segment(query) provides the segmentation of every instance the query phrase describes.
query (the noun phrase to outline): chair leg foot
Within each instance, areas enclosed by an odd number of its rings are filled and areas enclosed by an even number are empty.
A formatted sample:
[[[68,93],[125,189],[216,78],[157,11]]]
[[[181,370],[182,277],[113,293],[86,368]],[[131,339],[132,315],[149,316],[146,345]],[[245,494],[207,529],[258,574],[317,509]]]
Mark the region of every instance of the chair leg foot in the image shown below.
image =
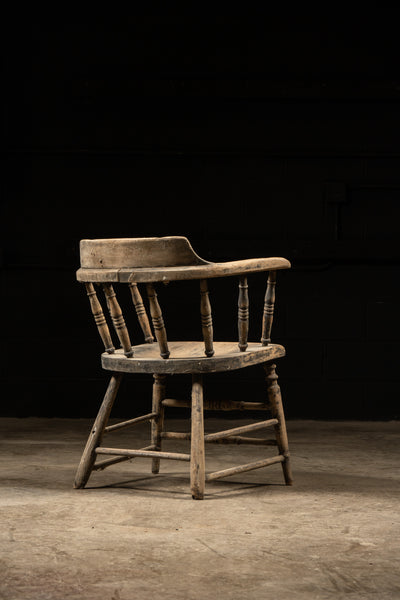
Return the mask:
[[[100,445],[105,427],[106,427],[110,414],[113,405],[119,388],[122,377],[122,373],[114,373],[111,378],[98,414],[90,433],[76,473],[74,484],[74,488],[78,489],[85,487],[91,473],[96,460],[96,448]]]
[[[191,421],[191,451],[190,474],[191,491],[193,499],[200,500],[204,498],[205,480],[205,461],[204,438],[204,422],[203,399],[203,386],[202,377],[199,373],[192,376],[192,398]]]
[[[166,376],[162,375],[154,374],[152,406],[152,412],[158,415],[151,423],[151,444],[155,446],[158,451],[161,451],[161,436],[164,426],[164,408],[161,401],[165,398],[165,384]],[[155,474],[159,473],[160,467],[160,459],[154,458],[152,461],[152,473]]]
[[[264,367],[266,374],[267,388],[270,407],[273,417],[278,420],[278,424],[274,426],[279,453],[283,455],[285,459],[282,463],[283,474],[286,485],[293,485],[293,480],[290,463],[290,458],[288,440],[285,418],[282,401],[281,391],[277,381],[279,379],[275,369],[276,365],[267,363]]]
[[[285,484],[289,486],[292,486],[294,482],[293,481],[292,472],[291,470],[290,459],[288,456],[285,461],[282,464],[283,473],[284,473]]]

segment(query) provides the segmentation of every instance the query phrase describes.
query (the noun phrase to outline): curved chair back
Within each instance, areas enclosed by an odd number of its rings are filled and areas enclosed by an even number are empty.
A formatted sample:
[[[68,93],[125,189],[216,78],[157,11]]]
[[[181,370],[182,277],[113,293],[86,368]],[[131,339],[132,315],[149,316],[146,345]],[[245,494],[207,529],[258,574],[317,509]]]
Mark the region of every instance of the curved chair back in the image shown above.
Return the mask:
[[[130,357],[134,356],[134,349],[113,284],[118,283],[128,284],[138,320],[144,335],[145,343],[153,343],[154,339],[149,320],[138,285],[143,282],[146,287],[154,333],[160,348],[160,355],[165,359],[170,357],[166,330],[154,283],[197,279],[200,283],[200,312],[205,355],[209,357],[214,355],[213,342],[213,322],[207,280],[211,278],[233,276],[239,276],[238,309],[238,351],[245,352],[248,345],[249,315],[249,302],[247,274],[263,271],[269,272],[265,296],[261,330],[261,344],[265,346],[270,343],[275,301],[276,270],[290,268],[290,262],[283,258],[275,257],[243,260],[220,263],[215,263],[204,260],[197,255],[187,239],[181,235],[157,238],[129,238],[82,240],[80,244],[81,266],[77,273],[77,279],[85,284],[95,322],[107,353],[113,353],[115,349],[108,324],[94,285],[98,284],[102,287],[113,326],[126,356]]]

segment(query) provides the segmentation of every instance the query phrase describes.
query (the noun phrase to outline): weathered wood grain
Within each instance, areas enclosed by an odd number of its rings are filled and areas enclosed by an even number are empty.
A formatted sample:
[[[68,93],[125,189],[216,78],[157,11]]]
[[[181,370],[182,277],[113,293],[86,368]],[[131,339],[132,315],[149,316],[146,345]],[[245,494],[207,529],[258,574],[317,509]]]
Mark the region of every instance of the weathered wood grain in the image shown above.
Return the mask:
[[[230,433],[229,437],[225,437],[221,438],[211,439],[206,435],[204,439],[205,443],[230,444],[242,444],[257,445],[276,446],[277,444],[275,439],[258,438],[232,435]],[[172,432],[162,432],[162,439],[179,440],[185,440],[187,441],[191,439],[191,434],[182,432]]]
[[[89,282],[85,284],[86,290],[90,303],[92,313],[99,333],[104,345],[106,353],[113,353],[115,350],[107,323],[100,303],[98,299],[96,291],[94,287],[93,283]]]
[[[107,301],[107,303],[114,327],[117,334],[126,357],[130,357],[133,356],[133,350],[129,335],[121,309],[116,297],[116,295],[112,285],[108,283],[104,283],[103,286],[104,291]]]
[[[261,429],[270,427],[278,423],[277,419],[271,419],[259,422],[241,426],[227,430],[205,435],[205,441],[215,441],[221,439],[230,437],[232,435],[237,435],[254,431],[257,431]]]
[[[131,292],[132,299],[138,319],[139,323],[144,335],[146,343],[152,343],[154,340],[151,330],[149,321],[146,310],[143,303],[142,297],[139,291],[138,287],[136,283],[129,283],[129,287]]]
[[[202,328],[203,337],[205,346],[205,352],[206,356],[210,357],[214,355],[213,342],[213,330],[212,315],[211,306],[209,298],[208,285],[207,280],[202,279],[200,282],[200,296],[201,294],[200,308]]]
[[[122,373],[114,373],[111,377],[110,381],[98,414],[92,428],[85,448],[80,461],[75,478],[74,485],[75,488],[83,488],[86,484],[92,471],[96,458],[96,448],[100,445],[107,422],[119,388],[122,377]]]
[[[183,280],[192,280],[241,275],[266,271],[291,268],[290,262],[284,258],[278,257],[271,257],[213,263],[197,264],[188,266],[154,267],[141,267],[129,268],[123,267],[106,269],[96,268],[80,268],[77,272],[77,281],[86,281],[101,282],[105,281],[126,283],[131,282],[141,283],[154,282],[163,282]]]
[[[150,306],[151,316],[156,337],[159,346],[160,354],[163,359],[169,358],[170,352],[168,347],[167,336],[164,322],[160,306],[158,302],[157,295],[153,284],[147,284],[147,290]]]
[[[276,365],[270,363],[264,366],[266,374],[267,387],[268,395],[272,413],[278,421],[274,428],[279,452],[283,457],[282,467],[286,485],[293,485],[293,479],[291,470],[289,449],[285,418],[282,402],[281,391],[277,381],[278,377],[276,373]]]
[[[145,421],[149,421],[153,419],[157,416],[157,413],[149,413],[135,418],[117,423],[106,427],[104,431],[106,433],[128,427],[134,426],[140,423]]]
[[[93,471],[99,470],[103,470],[108,467],[121,462],[130,461],[134,460],[134,457],[130,456],[118,456],[113,458],[107,459],[101,461],[97,461],[93,467]],[[141,449],[143,450],[155,450],[154,446],[150,445],[148,446]]]
[[[192,377],[192,399],[191,422],[191,452],[190,471],[191,491],[193,499],[203,499],[204,495],[205,481],[205,461],[204,438],[204,421],[203,398],[203,383],[202,376],[195,373]]]
[[[92,312],[106,351],[101,356],[103,369],[112,371],[112,377],[80,462],[75,480],[75,487],[84,487],[92,471],[139,457],[152,458],[152,473],[158,473],[161,459],[190,461],[190,486],[193,499],[203,499],[206,482],[281,462],[286,485],[292,484],[287,434],[280,390],[277,380],[274,361],[286,354],[283,346],[271,343],[271,331],[274,313],[276,270],[291,268],[288,260],[278,257],[260,258],[218,263],[207,262],[196,254],[187,239],[181,236],[160,238],[131,238],[100,240],[81,240],[81,267],[77,273],[77,280],[85,282]],[[200,279],[200,310],[203,341],[168,341],[162,313],[154,286],[155,282],[166,282]],[[244,368],[261,363],[266,371],[268,402],[252,402],[250,392],[246,394],[246,400],[236,401],[220,398],[213,400],[203,399],[203,373],[214,373]],[[207,279],[213,278],[239,275],[238,316],[238,341],[214,342],[212,315]],[[108,426],[107,422],[123,373],[145,373],[153,375],[152,412]],[[204,443],[229,444],[250,444],[254,446],[277,446],[279,454],[206,474]],[[204,434],[204,410],[269,410],[272,418],[213,433]],[[264,301],[261,342],[248,342],[249,320],[249,301],[247,275],[263,271],[270,271]],[[101,442],[104,433],[113,432],[145,421],[151,422],[151,444],[139,449],[102,447]],[[136,345],[133,350],[124,318],[113,287],[113,282],[128,283],[139,323],[145,338],[145,343]],[[164,432],[164,408],[191,406],[191,432]],[[166,398],[165,383],[167,374],[192,374],[191,401]],[[93,283],[102,284],[111,318],[123,349],[114,349],[109,329]],[[182,440],[190,443],[190,454],[162,451],[162,440]],[[150,312],[157,344],[153,344],[154,339],[138,285],[141,281],[146,284],[150,307]],[[275,429],[275,440],[243,435],[271,426]],[[108,459],[96,461],[97,455],[111,455]]]
[[[108,455],[112,455],[132,457],[142,457],[162,459],[166,459],[190,462],[190,455],[188,454],[172,452],[160,452],[156,451],[140,449],[125,449],[119,448],[97,447],[95,451],[96,454]]]
[[[249,315],[249,305],[248,288],[247,277],[241,276],[239,282],[238,314],[238,326],[239,340],[238,344],[240,351],[244,352],[248,346]]]
[[[80,247],[81,265],[85,268],[111,269],[116,268],[164,267],[203,264],[208,263],[195,253],[187,238],[180,236],[169,236],[165,237],[90,239],[81,240]]]
[[[230,436],[226,438],[220,438],[212,440],[205,439],[206,444],[210,442],[220,444],[234,444],[239,445],[243,444],[250,445],[277,446],[277,443],[275,439],[258,438],[243,436]]]
[[[262,402],[237,401],[226,399],[204,399],[204,410],[231,411],[263,410],[269,410],[269,404]],[[162,401],[165,407],[183,408],[191,406],[189,400],[179,399],[171,399],[169,398]]]
[[[204,355],[204,346],[202,342],[177,342],[173,341],[168,343],[171,351],[171,359],[161,359],[158,348],[155,344],[144,344],[135,346],[135,355],[128,360],[120,349],[116,350],[114,354],[103,353],[101,358],[103,368],[107,370],[114,370],[133,373],[145,373],[174,374],[208,373],[234,370],[276,359],[285,355],[285,350],[283,346],[276,344],[271,344],[267,346],[263,346],[259,343],[250,342],[246,352],[240,352],[236,342],[214,342],[214,354],[211,358]]]
[[[151,441],[157,451],[161,451],[162,432],[164,425],[164,407],[162,402],[165,397],[165,387],[166,377],[158,374],[153,374],[153,381],[152,409],[155,416],[152,421],[151,426]],[[152,465],[152,473],[158,473],[160,468],[160,458],[153,458]]]
[[[242,465],[237,466],[207,474],[206,479],[207,482],[241,473],[252,470],[262,468],[278,463],[282,463],[284,460],[283,456],[278,455],[274,457],[270,458],[263,459]]]
[[[261,342],[264,346],[268,345],[271,341],[271,333],[274,314],[275,298],[276,275],[276,271],[270,271],[269,274],[266,293],[265,296],[263,317],[262,326],[262,331]]]

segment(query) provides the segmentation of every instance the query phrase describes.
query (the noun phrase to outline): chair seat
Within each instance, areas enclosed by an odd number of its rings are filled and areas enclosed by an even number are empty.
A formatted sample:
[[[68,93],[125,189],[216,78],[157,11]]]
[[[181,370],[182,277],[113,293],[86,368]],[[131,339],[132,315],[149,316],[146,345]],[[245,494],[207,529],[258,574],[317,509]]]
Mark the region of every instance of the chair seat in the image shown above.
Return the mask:
[[[113,354],[102,353],[102,368],[115,372],[172,374],[177,373],[207,373],[233,370],[277,359],[285,355],[285,348],[277,344],[262,345],[258,342],[250,342],[245,352],[240,351],[236,342],[214,342],[214,354],[211,358],[204,355],[204,343],[195,341],[173,341],[168,343],[171,356],[167,359],[160,358],[159,347],[157,343],[133,346],[134,356],[127,358],[121,349],[116,350]]]

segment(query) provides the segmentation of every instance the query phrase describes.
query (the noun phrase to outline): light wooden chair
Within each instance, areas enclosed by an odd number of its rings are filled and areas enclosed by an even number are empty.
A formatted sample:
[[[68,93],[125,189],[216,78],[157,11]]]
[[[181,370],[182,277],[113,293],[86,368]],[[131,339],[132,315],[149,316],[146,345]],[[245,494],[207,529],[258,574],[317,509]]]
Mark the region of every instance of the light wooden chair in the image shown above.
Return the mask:
[[[77,273],[77,279],[85,284],[95,322],[106,350],[101,357],[103,369],[111,372],[111,377],[104,399],[92,428],[78,468],[74,484],[76,488],[84,488],[92,472],[135,457],[148,457],[152,459],[152,473],[159,473],[160,458],[190,462],[191,493],[194,499],[203,499],[205,482],[280,463],[287,486],[292,484],[287,434],[280,390],[277,381],[274,361],[286,354],[283,346],[271,343],[271,329],[274,311],[276,270],[290,268],[290,263],[285,258],[262,258],[219,263],[208,262],[197,256],[186,237],[173,237],[82,240],[80,244],[81,266]],[[199,280],[202,341],[168,341],[162,314],[155,289],[155,282],[177,282],[182,280]],[[266,371],[267,391],[265,402],[237,401],[203,401],[203,374],[241,369],[256,364],[262,365]],[[238,301],[238,341],[214,341],[212,320],[207,279],[239,276]],[[126,374],[147,373],[153,375],[153,396],[151,413],[109,426],[108,420],[122,377]],[[263,454],[259,460],[206,474],[204,445],[209,442],[272,445],[278,446],[278,454],[268,457]],[[204,409],[231,410],[268,410],[272,418],[214,433],[204,434]],[[261,271],[268,272],[260,342],[248,342],[249,314],[248,275]],[[102,446],[103,434],[143,422],[151,422],[151,444],[141,449],[124,449]],[[132,346],[130,338],[113,284],[125,284],[129,286],[137,316],[146,342]],[[191,433],[164,431],[164,408],[191,406]],[[166,395],[166,377],[171,374],[189,374],[192,378],[191,401],[169,399]],[[104,291],[106,304],[121,347],[115,350],[108,324],[95,288],[95,283]],[[162,452],[162,440],[190,440],[190,453]],[[138,284],[144,284],[147,289],[151,318],[157,343],[155,343]],[[273,439],[249,437],[244,435],[273,426],[275,435]]]

